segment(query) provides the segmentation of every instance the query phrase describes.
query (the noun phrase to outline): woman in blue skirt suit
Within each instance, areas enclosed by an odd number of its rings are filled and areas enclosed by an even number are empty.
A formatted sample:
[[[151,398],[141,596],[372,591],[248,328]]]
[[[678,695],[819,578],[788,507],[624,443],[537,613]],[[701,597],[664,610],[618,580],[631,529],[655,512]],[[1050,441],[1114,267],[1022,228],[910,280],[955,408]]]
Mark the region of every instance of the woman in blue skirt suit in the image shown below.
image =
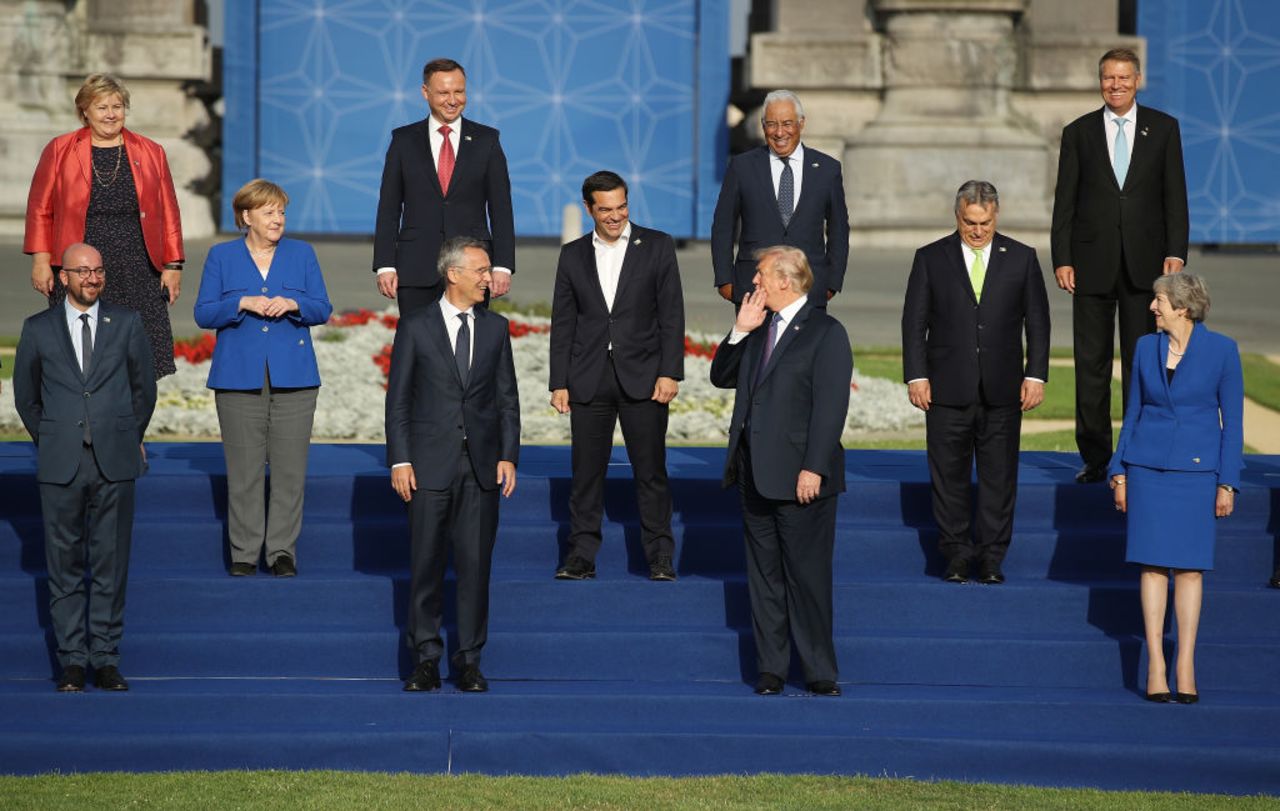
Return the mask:
[[[1134,354],[1130,396],[1118,444],[1109,469],[1116,509],[1127,513],[1127,560],[1142,565],[1140,589],[1148,657],[1147,700],[1190,704],[1198,700],[1194,671],[1194,649],[1202,601],[1202,571],[1213,568],[1216,519],[1231,515],[1243,465],[1242,450],[1243,375],[1236,342],[1207,328],[1202,323],[1211,303],[1204,280],[1191,273],[1176,273],[1156,279],[1151,307],[1158,332],[1140,338]],[[1174,572],[1174,604],[1177,627],[1176,692],[1171,694],[1162,643],[1170,570]]]

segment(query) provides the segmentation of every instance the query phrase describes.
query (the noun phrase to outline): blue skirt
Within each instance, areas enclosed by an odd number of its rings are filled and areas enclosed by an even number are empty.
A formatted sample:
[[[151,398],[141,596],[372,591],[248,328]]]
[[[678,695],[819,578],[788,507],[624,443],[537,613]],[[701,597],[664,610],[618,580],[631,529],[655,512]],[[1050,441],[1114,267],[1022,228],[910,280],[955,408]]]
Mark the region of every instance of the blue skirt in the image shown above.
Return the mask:
[[[1209,570],[1213,568],[1216,528],[1215,512],[1217,477],[1215,472],[1166,471],[1129,465],[1127,469],[1127,561],[1151,566],[1193,570]]]

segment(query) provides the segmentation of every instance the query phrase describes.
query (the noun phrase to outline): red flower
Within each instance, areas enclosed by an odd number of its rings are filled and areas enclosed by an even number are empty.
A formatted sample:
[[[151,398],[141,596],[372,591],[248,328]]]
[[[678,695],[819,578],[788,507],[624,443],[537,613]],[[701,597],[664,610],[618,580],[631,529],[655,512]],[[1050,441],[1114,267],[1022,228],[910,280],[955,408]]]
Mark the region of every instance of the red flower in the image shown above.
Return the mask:
[[[178,340],[174,341],[174,357],[183,359],[192,364],[199,364],[211,358],[216,344],[216,335],[210,332],[196,338]]]

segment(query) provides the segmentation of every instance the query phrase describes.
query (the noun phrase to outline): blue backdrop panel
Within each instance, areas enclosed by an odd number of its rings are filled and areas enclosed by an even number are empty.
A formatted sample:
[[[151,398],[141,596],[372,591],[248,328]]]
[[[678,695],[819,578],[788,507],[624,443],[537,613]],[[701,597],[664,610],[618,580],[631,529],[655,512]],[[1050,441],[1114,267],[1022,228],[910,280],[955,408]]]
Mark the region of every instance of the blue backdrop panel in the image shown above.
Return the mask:
[[[707,235],[727,138],[723,115],[729,87],[727,0],[353,0],[337,4],[315,0],[228,0],[225,72],[226,102],[223,228],[233,228],[229,199],[243,182],[260,175],[280,183],[291,193],[290,228],[306,233],[371,233],[383,158],[391,130],[427,114],[420,90],[422,65],[429,58],[448,55],[466,66],[468,77],[467,117],[500,128],[510,167],[517,231],[520,236],[559,236],[563,205],[579,201],[582,178],[603,167],[617,171],[631,182],[631,215],[636,221],[684,237]]]
[[[1148,39],[1147,88],[1138,99],[1180,118],[1188,178],[1192,241],[1199,243],[1280,243],[1280,109],[1276,103],[1276,90],[1280,85],[1280,4],[1273,0],[1143,0],[1139,4],[1139,33]]]

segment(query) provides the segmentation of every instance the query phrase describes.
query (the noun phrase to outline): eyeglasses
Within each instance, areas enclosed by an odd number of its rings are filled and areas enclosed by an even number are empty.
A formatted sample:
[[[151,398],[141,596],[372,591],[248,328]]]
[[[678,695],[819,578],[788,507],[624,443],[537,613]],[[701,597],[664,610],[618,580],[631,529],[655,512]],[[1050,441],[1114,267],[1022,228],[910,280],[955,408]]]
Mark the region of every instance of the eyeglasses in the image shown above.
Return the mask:
[[[776,131],[774,130],[790,131],[795,129],[798,122],[794,120],[775,121],[771,120],[766,120],[762,122],[765,131]]]
[[[93,268],[86,267],[66,268],[62,268],[66,273],[77,275],[81,280],[93,275],[105,277],[106,273],[105,269],[100,266]]]
[[[480,268],[469,268],[461,266],[452,266],[453,269],[470,272],[482,277],[487,275],[492,276],[492,267],[488,266]]]

